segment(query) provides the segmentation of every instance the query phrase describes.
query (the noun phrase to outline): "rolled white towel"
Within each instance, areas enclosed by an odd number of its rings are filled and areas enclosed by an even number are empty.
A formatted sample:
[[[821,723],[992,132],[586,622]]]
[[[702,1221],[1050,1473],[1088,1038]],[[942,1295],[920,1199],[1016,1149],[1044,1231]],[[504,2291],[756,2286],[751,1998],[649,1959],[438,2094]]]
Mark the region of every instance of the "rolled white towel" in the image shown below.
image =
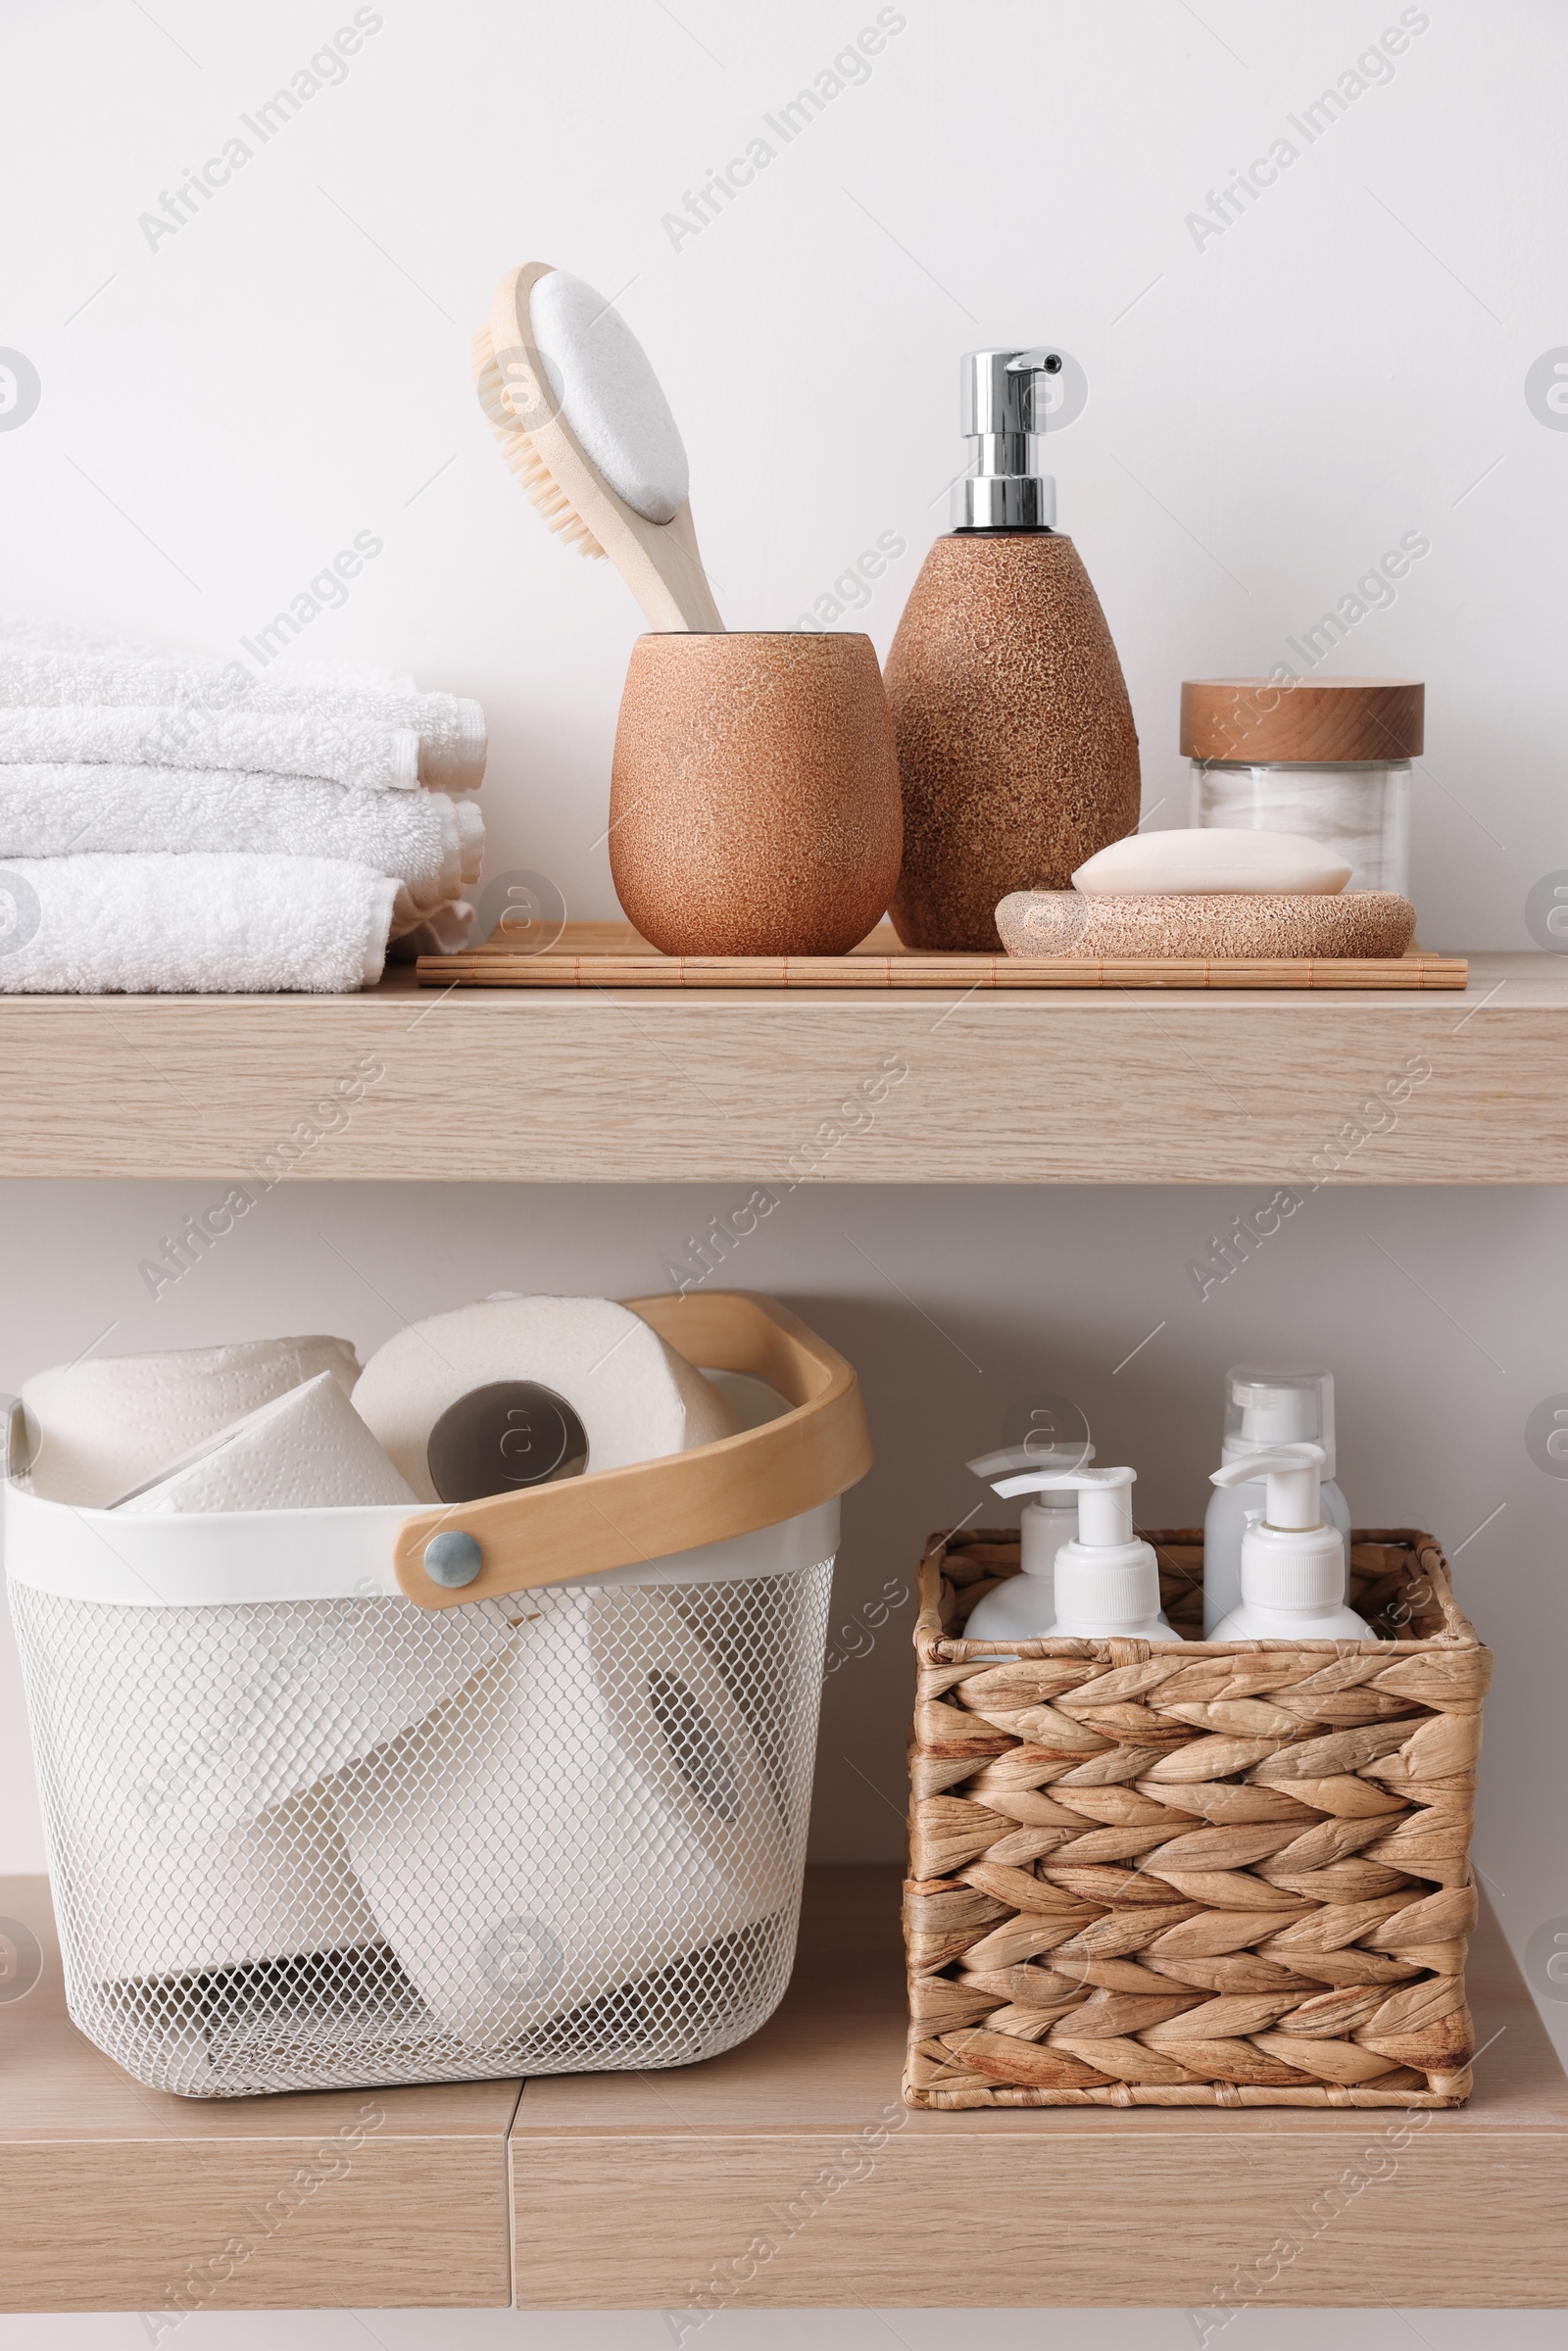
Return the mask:
[[[353,992],[379,979],[400,896],[399,884],[366,865],[314,857],[198,855],[88,855],[10,861],[0,868],[0,994]],[[403,893],[411,924],[421,919]]]
[[[416,907],[429,908],[456,899],[480,876],[485,830],[477,800],[429,792],[363,792],[320,780],[238,770],[128,765],[95,762],[0,766],[0,858],[34,858],[104,853],[248,853],[339,858],[374,868],[404,884]]]
[[[452,955],[469,946],[476,910],[472,904],[463,899],[428,907],[416,906],[401,891],[390,931],[388,961],[411,962],[423,955]]]
[[[483,710],[477,702],[444,693],[421,693],[408,676],[388,671],[292,663],[273,674],[253,676],[242,665],[20,620],[0,620],[0,704],[12,707],[55,707],[64,705],[198,707],[213,711],[299,711],[412,730],[417,737],[419,777],[430,785],[459,791],[476,786],[484,773],[487,740]]]
[[[0,765],[73,763],[150,764],[202,769],[235,769],[327,780],[361,790],[412,790],[418,785],[418,740],[413,729],[355,716],[300,710],[209,711],[196,706],[109,706],[80,704],[0,709]]]

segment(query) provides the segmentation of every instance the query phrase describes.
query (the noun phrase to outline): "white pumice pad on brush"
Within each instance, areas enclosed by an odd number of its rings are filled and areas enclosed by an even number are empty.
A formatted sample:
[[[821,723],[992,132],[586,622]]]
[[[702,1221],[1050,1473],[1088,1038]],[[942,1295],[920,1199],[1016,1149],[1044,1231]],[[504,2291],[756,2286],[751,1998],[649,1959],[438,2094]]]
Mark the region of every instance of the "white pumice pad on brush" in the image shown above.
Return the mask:
[[[325,1371],[255,1411],[170,1467],[155,1480],[115,1505],[127,1514],[155,1515],[412,1504],[416,1498],[367,1427],[332,1372]]]
[[[215,1347],[84,1359],[32,1376],[21,1391],[32,1490],[44,1499],[106,1508],[229,1429],[246,1415],[326,1371],[348,1397],[360,1374],[359,1356],[348,1341],[323,1335],[252,1341]]]
[[[633,1312],[609,1298],[502,1295],[410,1326],[374,1353],[354,1392],[354,1405],[421,1501],[439,1500],[426,1456],[430,1433],[445,1411],[474,1390],[506,1382],[533,1382],[555,1393],[575,1410],[588,1440],[587,1472],[594,1473],[678,1452],[733,1435],[736,1421],[716,1389]]]
[[[539,280],[530,297],[531,323],[555,393],[579,443],[617,495],[648,521],[664,524],[676,514],[689,498],[689,463],[664,393],[639,342],[611,304],[580,278],[557,268]]]

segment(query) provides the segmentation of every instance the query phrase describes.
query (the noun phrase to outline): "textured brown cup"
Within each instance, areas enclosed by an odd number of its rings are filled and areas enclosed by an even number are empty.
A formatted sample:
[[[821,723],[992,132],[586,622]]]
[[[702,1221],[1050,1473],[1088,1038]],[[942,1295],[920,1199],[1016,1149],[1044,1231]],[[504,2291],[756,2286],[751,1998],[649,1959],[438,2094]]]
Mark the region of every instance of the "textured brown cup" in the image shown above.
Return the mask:
[[[670,955],[847,954],[883,916],[898,876],[902,835],[899,776],[892,723],[874,647],[864,634],[645,634],[632,649],[613,753],[609,847],[615,889],[630,922],[657,948]]]
[[[907,947],[931,950],[1001,952],[994,910],[1002,898],[1020,891],[1064,889],[1078,864],[1136,828],[1141,806],[1137,737],[1121,669],[1100,603],[1071,540],[1053,532],[954,533],[935,541],[909,596],[888,658],[887,688],[897,737],[904,800],[904,859],[891,912],[900,937]]]

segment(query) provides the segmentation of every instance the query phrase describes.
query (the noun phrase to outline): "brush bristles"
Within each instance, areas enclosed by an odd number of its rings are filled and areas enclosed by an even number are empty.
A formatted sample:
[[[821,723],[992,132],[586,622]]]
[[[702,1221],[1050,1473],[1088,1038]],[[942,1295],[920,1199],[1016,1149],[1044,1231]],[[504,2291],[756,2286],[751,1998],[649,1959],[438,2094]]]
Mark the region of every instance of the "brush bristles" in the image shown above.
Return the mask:
[[[585,557],[604,560],[605,553],[541,458],[530,436],[517,422],[506,400],[505,387],[488,328],[481,328],[472,338],[472,371],[479,402],[508,465],[549,527]]]

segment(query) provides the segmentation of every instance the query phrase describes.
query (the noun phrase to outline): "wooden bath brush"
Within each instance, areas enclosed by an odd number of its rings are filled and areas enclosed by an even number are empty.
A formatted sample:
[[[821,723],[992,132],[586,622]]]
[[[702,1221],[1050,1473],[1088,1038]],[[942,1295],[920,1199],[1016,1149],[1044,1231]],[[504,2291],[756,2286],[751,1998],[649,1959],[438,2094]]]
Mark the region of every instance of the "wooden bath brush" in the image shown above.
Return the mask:
[[[688,470],[684,448],[664,395],[642,348],[613,308],[581,280],[541,262],[509,270],[494,294],[489,321],[473,338],[472,363],[478,398],[510,466],[550,526],[587,557],[610,557],[629,585],[655,632],[723,632],[724,626],[704,570],[688,500]]]

